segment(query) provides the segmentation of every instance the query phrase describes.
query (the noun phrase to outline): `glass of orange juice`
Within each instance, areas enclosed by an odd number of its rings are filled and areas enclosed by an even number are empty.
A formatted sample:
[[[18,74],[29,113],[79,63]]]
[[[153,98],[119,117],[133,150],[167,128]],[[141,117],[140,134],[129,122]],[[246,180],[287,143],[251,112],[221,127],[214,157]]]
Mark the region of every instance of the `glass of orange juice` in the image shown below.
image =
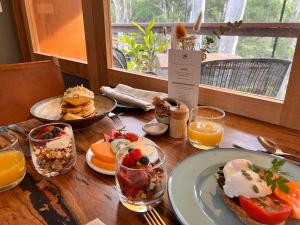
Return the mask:
[[[197,148],[204,150],[210,149],[218,147],[221,142],[223,136],[224,130],[224,122],[225,112],[218,108],[211,106],[199,106],[191,110],[188,128],[188,138],[191,144]]]
[[[23,179],[26,173],[25,157],[19,145],[17,135],[9,131],[5,127],[0,127],[0,192],[8,190],[18,185]]]

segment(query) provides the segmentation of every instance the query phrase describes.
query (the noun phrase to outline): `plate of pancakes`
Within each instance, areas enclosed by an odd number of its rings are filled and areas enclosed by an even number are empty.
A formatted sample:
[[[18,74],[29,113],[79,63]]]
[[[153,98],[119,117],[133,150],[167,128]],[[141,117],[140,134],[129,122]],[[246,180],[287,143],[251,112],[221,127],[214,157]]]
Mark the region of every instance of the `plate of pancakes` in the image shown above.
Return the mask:
[[[71,124],[74,129],[82,128],[87,127],[100,120],[103,118],[115,108],[117,103],[116,100],[110,97],[99,94],[94,94],[93,92],[82,86],[77,86],[72,88],[68,88],[65,92],[63,96],[58,96],[49,98],[41,101],[33,105],[30,110],[31,115],[41,121],[46,122],[53,122],[62,121]]]

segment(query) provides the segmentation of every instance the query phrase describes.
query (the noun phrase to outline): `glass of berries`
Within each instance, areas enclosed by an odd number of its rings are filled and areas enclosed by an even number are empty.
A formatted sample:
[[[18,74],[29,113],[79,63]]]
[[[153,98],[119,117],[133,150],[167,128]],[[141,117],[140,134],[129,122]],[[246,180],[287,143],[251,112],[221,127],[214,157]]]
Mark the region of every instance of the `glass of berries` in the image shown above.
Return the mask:
[[[31,151],[32,159],[35,169],[42,175],[47,177],[51,177],[59,175],[64,174],[69,171],[75,166],[76,160],[76,150],[73,132],[72,128],[69,124],[63,123],[52,123],[48,124],[42,125],[31,130],[29,134],[30,147]]]
[[[121,203],[127,208],[136,212],[145,212],[160,203],[165,192],[167,179],[166,162],[166,158],[164,153],[158,146],[150,145],[145,145],[143,149],[139,149],[119,150],[116,155],[116,160],[117,164],[116,169],[116,186]]]

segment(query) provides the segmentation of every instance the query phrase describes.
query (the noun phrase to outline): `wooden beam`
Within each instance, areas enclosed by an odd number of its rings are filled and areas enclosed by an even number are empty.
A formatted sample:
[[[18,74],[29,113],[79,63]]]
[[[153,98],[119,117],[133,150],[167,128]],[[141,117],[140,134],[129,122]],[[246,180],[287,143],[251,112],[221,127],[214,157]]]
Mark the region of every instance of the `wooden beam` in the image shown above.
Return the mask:
[[[247,36],[268,37],[279,37],[296,38],[300,29],[300,23],[243,23],[238,29],[228,32],[223,35],[234,36]],[[202,23],[200,31],[198,34],[209,35],[213,35],[212,31],[218,29],[222,25],[223,27],[227,23]],[[127,24],[112,24],[112,28],[113,32],[132,32],[137,30],[133,24],[129,23]],[[166,27],[170,34],[173,23],[158,23],[154,25],[153,31],[163,33],[163,27]],[[193,30],[193,23],[184,23],[187,29],[188,33],[195,34]],[[138,23],[143,27],[148,25],[145,23]]]
[[[89,79],[88,74],[88,66],[86,61],[71,59],[60,57],[54,56],[56,57],[58,58],[60,67],[62,72],[79,77],[85,79]],[[51,55],[47,55],[44,53],[34,53],[35,59],[38,60],[44,60],[51,59],[53,56]]]
[[[300,34],[299,34],[296,47],[293,61],[289,80],[288,84],[281,117],[280,124],[281,125],[291,128],[295,129],[300,130],[300,118],[299,120],[300,112],[300,93],[299,89],[300,85],[300,75],[299,77],[300,71]]]
[[[22,6],[20,1],[18,0],[14,0],[10,1],[10,4],[12,11],[16,28],[17,35],[19,47],[21,55],[21,60],[22,62],[26,62],[31,61],[31,57],[30,50],[29,41],[26,32],[24,21],[24,17],[22,11]]]
[[[112,53],[111,34],[110,9],[110,0],[97,1],[99,0],[84,0],[82,2],[84,23],[85,29],[86,43],[88,63],[88,67],[90,84],[91,89],[95,92],[99,92],[100,86],[108,84],[107,72],[107,68],[110,68],[112,65],[112,59],[111,57]]]

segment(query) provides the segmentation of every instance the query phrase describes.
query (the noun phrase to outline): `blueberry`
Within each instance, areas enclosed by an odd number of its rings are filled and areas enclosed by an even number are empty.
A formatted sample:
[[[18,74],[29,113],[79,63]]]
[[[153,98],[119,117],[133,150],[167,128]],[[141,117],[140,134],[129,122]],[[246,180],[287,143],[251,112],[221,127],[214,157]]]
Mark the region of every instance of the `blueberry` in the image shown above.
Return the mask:
[[[61,128],[59,127],[54,127],[52,131],[54,133],[59,133],[61,130]]]
[[[46,133],[45,132],[44,137],[46,139],[51,139],[53,137],[52,133],[48,133],[50,132]]]
[[[142,156],[139,161],[141,164],[145,165],[149,164],[149,158],[145,156]]]

